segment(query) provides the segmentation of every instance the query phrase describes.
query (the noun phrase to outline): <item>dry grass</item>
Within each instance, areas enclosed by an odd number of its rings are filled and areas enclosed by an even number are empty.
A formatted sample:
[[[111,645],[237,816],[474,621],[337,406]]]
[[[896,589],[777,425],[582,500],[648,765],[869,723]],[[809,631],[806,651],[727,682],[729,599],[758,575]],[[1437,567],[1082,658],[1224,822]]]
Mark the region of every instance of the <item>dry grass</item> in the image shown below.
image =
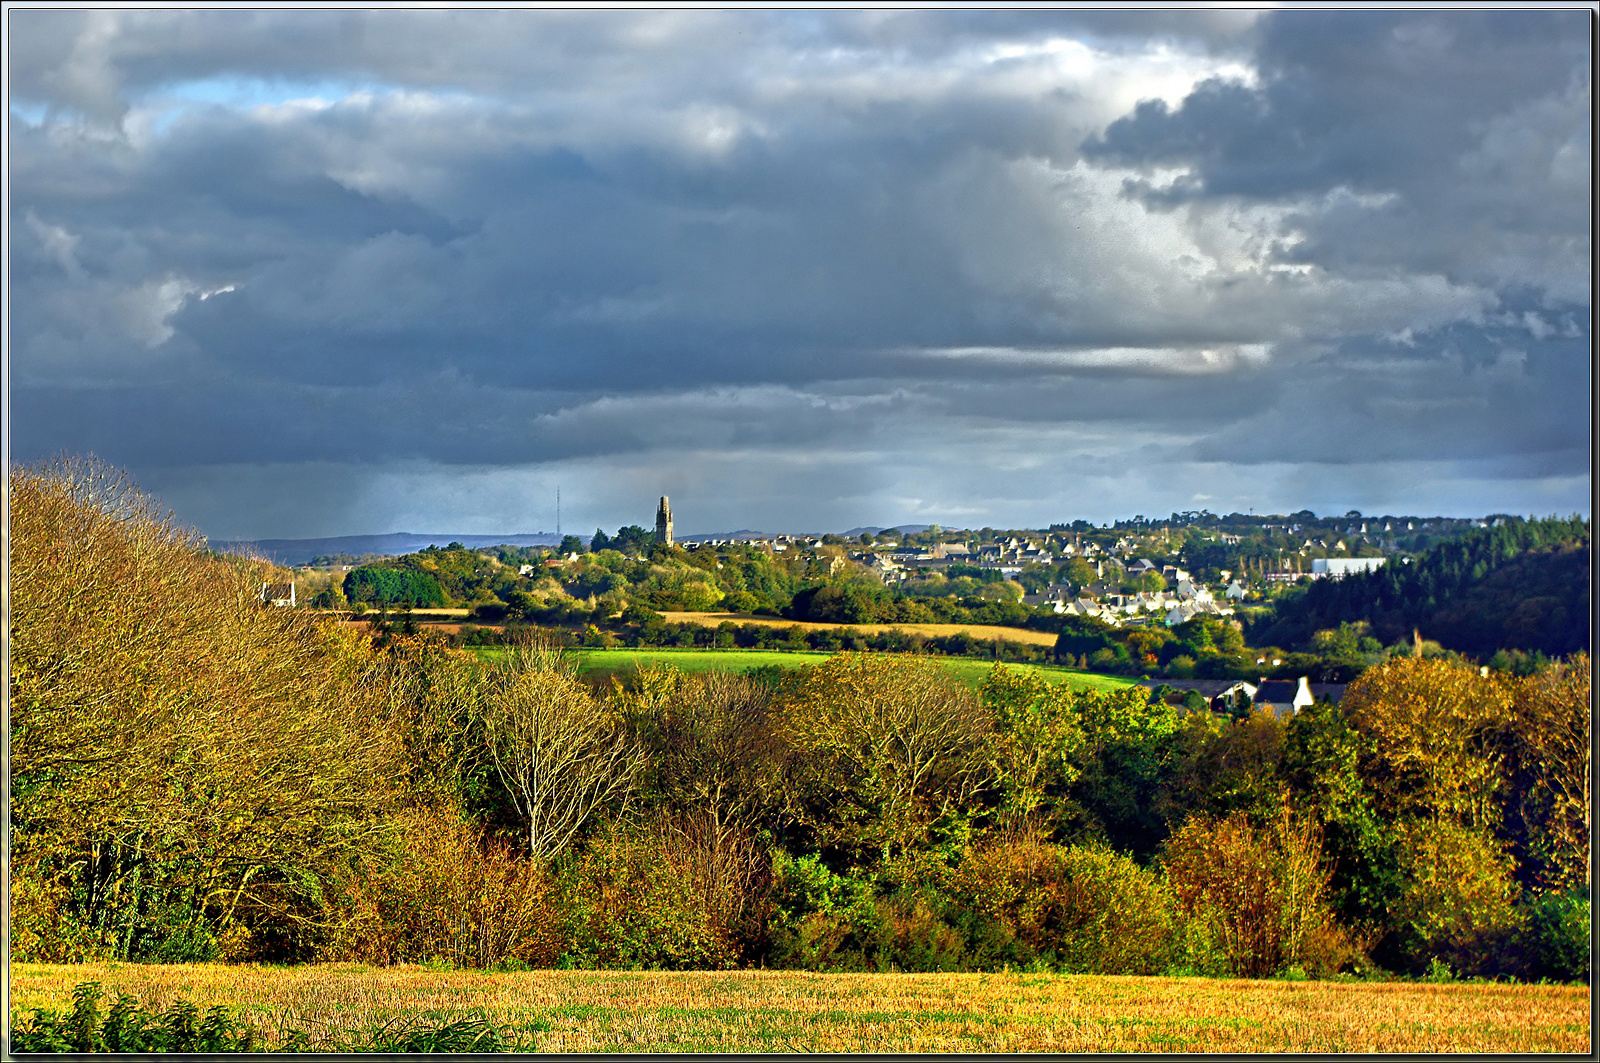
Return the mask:
[[[997,974],[824,975],[789,972],[560,972],[496,973],[326,965],[287,968],[205,965],[53,965],[17,964],[11,968],[12,1007],[65,1007],[73,984],[93,979],[162,1007],[179,995],[204,1007],[223,1003],[263,1027],[270,1041],[275,1031],[331,1024],[348,1030],[417,1014],[443,1020],[475,1009],[524,1033],[534,1050],[556,1052],[736,1051],[999,1052],[1590,1052],[1590,992],[1586,987],[1395,983],[1373,984]]]
[[[976,640],[985,642],[996,640],[1035,645],[1054,646],[1058,636],[1052,633],[1008,626],[976,624],[843,624],[799,621],[747,614],[725,613],[664,612],[663,616],[668,623],[692,623],[713,627],[728,622],[788,628],[795,626],[810,630],[833,630],[841,628],[871,634],[893,631],[930,636],[947,636],[964,632]]]

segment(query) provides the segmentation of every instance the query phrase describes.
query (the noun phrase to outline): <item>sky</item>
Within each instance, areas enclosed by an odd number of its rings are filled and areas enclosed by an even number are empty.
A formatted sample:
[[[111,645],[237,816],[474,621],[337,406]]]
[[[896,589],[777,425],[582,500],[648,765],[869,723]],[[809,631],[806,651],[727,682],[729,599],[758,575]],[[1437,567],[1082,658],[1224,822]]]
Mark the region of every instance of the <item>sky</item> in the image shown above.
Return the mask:
[[[671,495],[677,532],[824,531],[908,523],[1014,528],[1191,510],[1446,515],[1589,513],[1592,488],[1591,9],[1515,10],[272,10],[40,9],[8,5],[9,443],[16,464],[89,452],[121,468],[212,539],[292,538],[407,531],[474,534],[555,531],[558,488],[563,532],[652,524],[658,495]]]

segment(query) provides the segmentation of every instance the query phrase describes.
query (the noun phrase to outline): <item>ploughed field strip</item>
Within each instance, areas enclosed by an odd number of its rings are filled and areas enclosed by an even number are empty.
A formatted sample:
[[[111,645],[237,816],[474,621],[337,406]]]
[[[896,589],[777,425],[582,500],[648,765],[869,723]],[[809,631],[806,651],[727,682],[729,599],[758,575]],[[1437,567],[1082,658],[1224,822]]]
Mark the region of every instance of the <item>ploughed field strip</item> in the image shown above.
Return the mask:
[[[261,1029],[268,1047],[288,1031],[351,1030],[420,1017],[441,1023],[471,1015],[490,1019],[520,1049],[555,1052],[793,1051],[952,1052],[988,1051],[1361,1052],[1589,1052],[1591,1035],[1588,987],[1476,984],[1296,982],[1022,974],[823,974],[763,971],[717,972],[542,971],[510,973],[324,965],[283,968],[210,965],[17,965],[12,966],[12,1009],[67,1008],[73,985],[92,979],[160,1008],[181,996],[205,1008],[220,1004]]]

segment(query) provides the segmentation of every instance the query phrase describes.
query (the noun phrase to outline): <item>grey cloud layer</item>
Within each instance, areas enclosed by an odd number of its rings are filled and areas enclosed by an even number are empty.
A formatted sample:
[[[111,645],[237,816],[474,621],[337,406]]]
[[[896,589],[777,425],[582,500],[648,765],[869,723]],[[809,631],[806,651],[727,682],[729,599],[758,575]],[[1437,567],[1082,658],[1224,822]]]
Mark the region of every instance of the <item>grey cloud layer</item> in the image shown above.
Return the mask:
[[[720,447],[758,464],[855,446],[946,485],[951,508],[972,470],[1028,462],[1029,438],[1065,448],[1056,465],[1033,472],[1032,508],[1065,504],[1105,470],[1166,463],[1232,481],[1278,462],[1345,464],[1497,459],[1505,481],[1585,477],[1589,412],[1589,57],[1586,13],[1170,12],[65,12],[12,12],[13,446],[20,457],[89,448],[147,473],[210,465],[384,468],[397,461],[476,467],[592,461],[624,480],[664,475],[683,453]],[[868,476],[862,488],[914,511],[910,493]],[[723,492],[754,478],[721,461]]]

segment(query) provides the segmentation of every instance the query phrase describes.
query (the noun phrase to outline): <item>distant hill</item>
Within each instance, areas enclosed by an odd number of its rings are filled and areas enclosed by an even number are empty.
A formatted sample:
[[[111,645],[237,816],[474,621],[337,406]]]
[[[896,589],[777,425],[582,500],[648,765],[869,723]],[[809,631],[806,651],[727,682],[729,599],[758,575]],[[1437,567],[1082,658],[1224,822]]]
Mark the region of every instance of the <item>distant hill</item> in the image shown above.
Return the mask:
[[[317,556],[343,554],[358,556],[369,554],[397,556],[415,552],[432,545],[444,547],[455,541],[470,548],[504,545],[525,546],[553,546],[559,544],[561,538],[551,533],[535,533],[491,535],[401,533],[298,539],[230,540],[210,543],[211,548],[220,552],[263,556],[281,565],[304,565]]]
[[[1591,530],[1590,522],[1575,517],[1526,521],[1515,517],[1435,546],[1408,564],[1392,562],[1373,572],[1313,583],[1302,595],[1280,601],[1274,622],[1250,634],[1254,645],[1302,646],[1316,630],[1337,628],[1341,622],[1368,621],[1375,637],[1387,644],[1409,637],[1413,630],[1458,652],[1486,659],[1499,649],[1537,650],[1553,657],[1588,649],[1591,630],[1590,570]]]
[[[847,538],[855,538],[862,534],[877,535],[887,530],[897,531],[903,534],[920,534],[933,526],[929,524],[906,524],[889,528],[885,528],[873,526],[857,527],[844,532],[837,533]]]

